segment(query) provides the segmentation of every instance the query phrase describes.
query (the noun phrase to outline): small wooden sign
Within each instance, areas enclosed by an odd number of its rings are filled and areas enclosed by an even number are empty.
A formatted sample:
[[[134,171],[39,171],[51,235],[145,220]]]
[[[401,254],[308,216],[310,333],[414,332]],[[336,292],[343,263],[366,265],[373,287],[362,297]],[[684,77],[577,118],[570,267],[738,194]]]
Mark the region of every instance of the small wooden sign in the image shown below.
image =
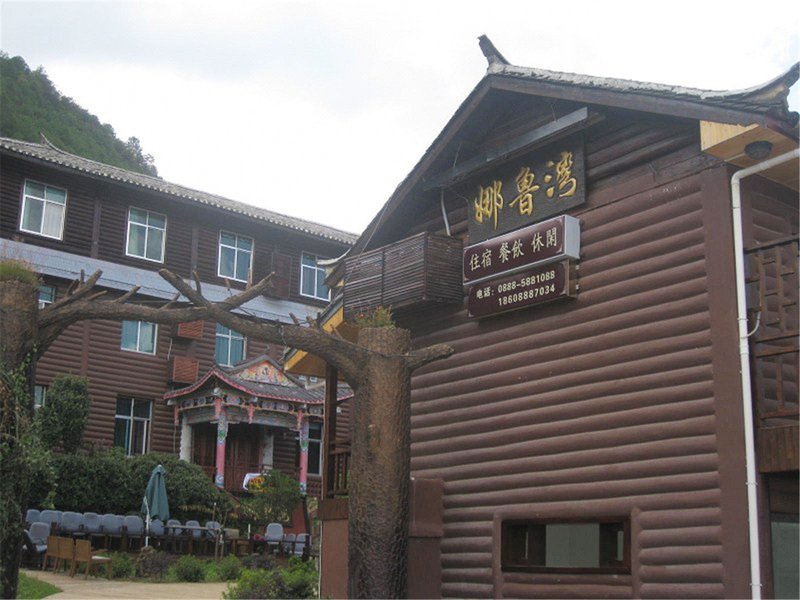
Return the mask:
[[[574,217],[563,215],[555,218],[539,223],[466,247],[463,252],[463,272],[465,285],[471,285],[502,274],[510,274],[540,264],[544,264],[567,258],[579,259],[580,250],[580,222]]]
[[[460,188],[458,194],[467,198],[469,238],[471,243],[476,243],[548,218],[566,211],[585,202],[585,174],[583,140],[582,134],[555,143],[522,158],[512,160],[496,170],[476,181]]]
[[[526,271],[473,286],[470,290],[467,304],[469,317],[485,317],[544,303],[568,297],[574,297],[576,293],[576,280],[573,264],[567,260],[536,267]]]

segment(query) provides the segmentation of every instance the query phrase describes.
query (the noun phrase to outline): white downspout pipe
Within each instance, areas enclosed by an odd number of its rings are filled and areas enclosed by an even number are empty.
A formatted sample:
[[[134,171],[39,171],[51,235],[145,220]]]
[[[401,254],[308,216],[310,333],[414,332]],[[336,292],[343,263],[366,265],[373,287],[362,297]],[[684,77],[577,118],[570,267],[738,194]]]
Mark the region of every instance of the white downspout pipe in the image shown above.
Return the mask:
[[[744,425],[749,538],[751,591],[753,600],[760,600],[762,587],[759,555],[760,543],[759,539],[756,462],[754,436],[753,410],[750,371],[749,335],[748,331],[745,280],[743,224],[740,181],[745,178],[793,159],[800,159],[800,148],[736,172],[731,178],[732,212],[734,240],[735,272],[738,313],[741,383],[742,387],[742,402]]]

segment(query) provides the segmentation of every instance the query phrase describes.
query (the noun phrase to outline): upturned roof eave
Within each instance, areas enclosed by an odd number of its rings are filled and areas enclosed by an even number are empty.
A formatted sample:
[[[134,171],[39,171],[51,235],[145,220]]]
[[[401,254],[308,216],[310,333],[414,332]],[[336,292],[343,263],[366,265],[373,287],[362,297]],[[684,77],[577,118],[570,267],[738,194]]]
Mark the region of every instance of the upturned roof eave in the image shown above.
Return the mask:
[[[740,124],[757,124],[786,131],[796,128],[798,115],[788,111],[787,98],[790,86],[797,81],[800,70],[800,63],[796,63],[784,73],[763,84],[742,90],[732,91],[714,91],[609,78],[591,77],[491,62],[485,74],[461,104],[410,172],[400,183],[387,201],[347,252],[347,256],[354,256],[367,250],[376,232],[424,177],[429,167],[446,148],[486,95],[493,90],[513,91],[533,95],[564,98],[579,102],[677,117]],[[762,104],[762,110],[744,110],[738,106],[744,98]]]

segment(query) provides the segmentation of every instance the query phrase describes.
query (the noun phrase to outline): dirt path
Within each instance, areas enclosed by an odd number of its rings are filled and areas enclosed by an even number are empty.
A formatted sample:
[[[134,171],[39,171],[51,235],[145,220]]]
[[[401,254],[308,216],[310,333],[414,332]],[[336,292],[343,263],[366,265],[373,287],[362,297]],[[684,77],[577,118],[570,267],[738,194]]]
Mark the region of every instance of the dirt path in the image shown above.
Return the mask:
[[[141,600],[150,599],[211,599],[218,600],[227,588],[228,583],[143,583],[91,577],[86,581],[81,574],[72,578],[67,575],[50,571],[26,570],[22,571],[27,575],[52,584],[62,589],[62,592],[46,597],[50,599],[91,599],[96,598],[113,599],[118,598],[122,599],[133,598]]]

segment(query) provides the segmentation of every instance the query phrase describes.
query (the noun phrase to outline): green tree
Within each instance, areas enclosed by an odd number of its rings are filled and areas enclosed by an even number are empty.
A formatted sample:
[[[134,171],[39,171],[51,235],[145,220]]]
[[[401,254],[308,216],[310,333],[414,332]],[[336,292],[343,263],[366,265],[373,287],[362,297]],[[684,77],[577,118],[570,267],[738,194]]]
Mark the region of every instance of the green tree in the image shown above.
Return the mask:
[[[25,141],[40,142],[42,133],[53,144],[62,150],[94,160],[129,170],[153,176],[158,176],[153,157],[142,150],[139,140],[135,137],[129,138],[127,142],[118,139],[112,126],[101,123],[98,118],[58,91],[42,67],[31,70],[21,56],[11,57],[0,51],[0,135]]]
[[[242,508],[245,516],[260,523],[279,522],[285,522],[289,520],[293,511],[302,500],[302,496],[297,481],[278,470],[273,469],[266,474],[251,481],[247,489],[252,493],[252,497],[243,501]]]
[[[37,417],[43,442],[51,449],[59,449],[68,454],[73,454],[81,447],[89,413],[90,400],[88,381],[85,377],[70,375],[60,375],[54,379],[48,391],[46,403],[38,412]]]

